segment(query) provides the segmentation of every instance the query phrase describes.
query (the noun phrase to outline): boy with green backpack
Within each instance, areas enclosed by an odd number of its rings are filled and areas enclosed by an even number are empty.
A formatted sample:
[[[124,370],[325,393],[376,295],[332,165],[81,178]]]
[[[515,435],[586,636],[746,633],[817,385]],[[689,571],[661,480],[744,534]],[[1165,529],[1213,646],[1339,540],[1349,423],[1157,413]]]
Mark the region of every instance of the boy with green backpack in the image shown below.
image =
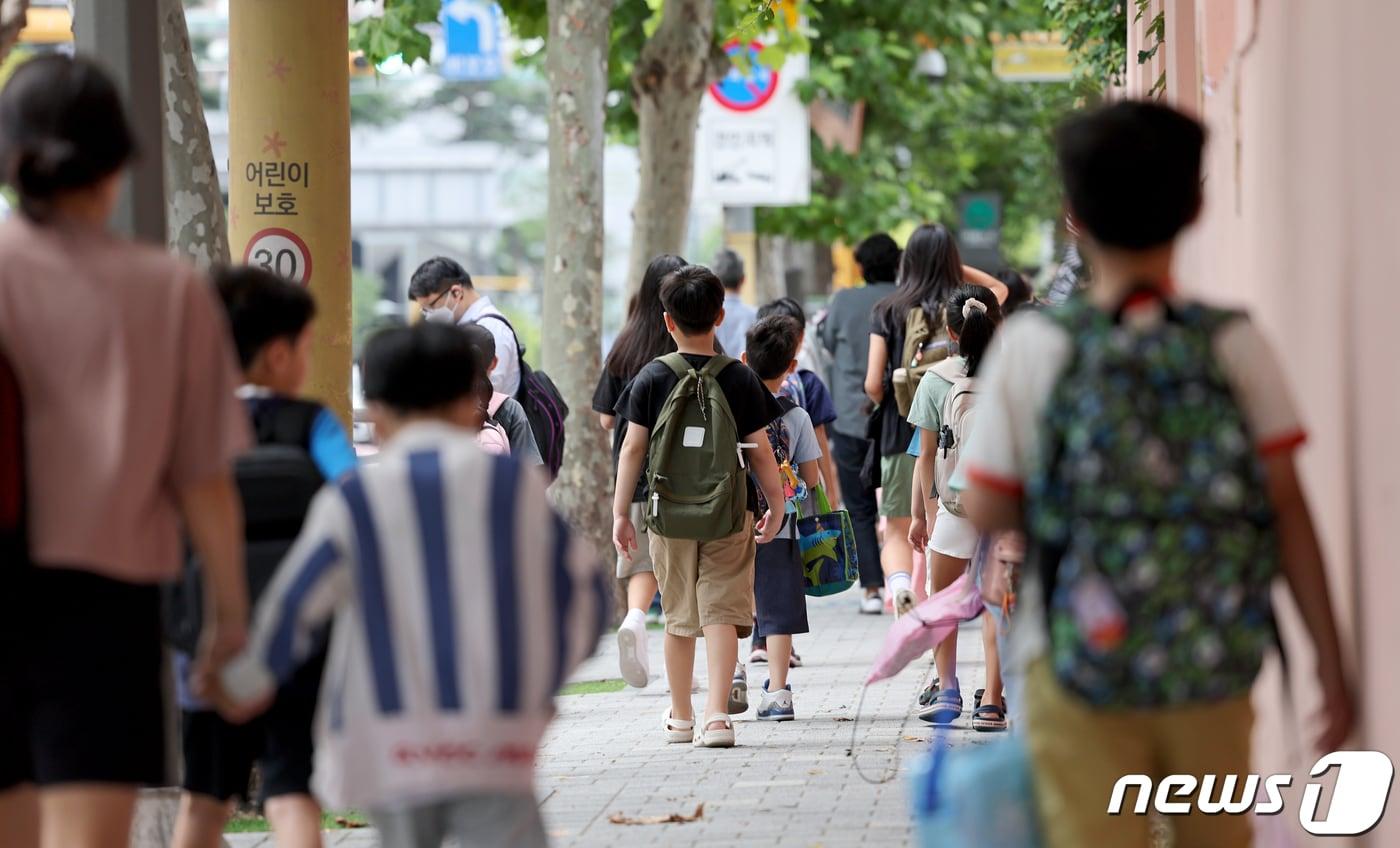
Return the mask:
[[[632,380],[617,404],[618,413],[630,424],[620,452],[614,502],[613,541],[620,555],[629,558],[636,549],[636,530],[630,518],[631,501],[644,464],[647,469],[647,500],[644,505],[652,558],[666,616],[665,657],[672,702],[663,724],[668,741],[707,747],[733,747],[735,736],[729,712],[747,709],[746,683],[735,675],[739,640],[753,630],[755,545],[775,538],[782,524],[782,509],[770,510],[755,523],[751,514],[750,465],[768,504],[783,504],[783,490],[766,432],[767,425],[782,415],[782,408],[752,370],[731,358],[715,354],[714,335],[724,318],[722,283],[709,269],[691,264],[669,274],[659,288],[666,325],[679,350],[651,362]],[[710,686],[702,722],[694,721],[690,695],[696,638],[705,636]]]
[[[1000,345],[979,385],[978,426],[955,472],[969,482],[961,501],[981,530],[1026,529],[1030,555],[1017,616],[1018,656],[1035,655],[1026,679],[1026,726],[1040,820],[1049,846],[1151,845],[1147,816],[1106,814],[1114,785],[1123,775],[1191,775],[1215,801],[1204,779],[1250,774],[1251,690],[1264,654],[1277,640],[1269,596],[1274,577],[1284,576],[1316,651],[1318,683],[1324,704],[1316,744],[1325,752],[1344,744],[1354,717],[1320,551],[1292,457],[1306,438],[1274,352],[1244,315],[1177,297],[1170,279],[1175,238],[1199,214],[1204,129],[1191,118],[1154,103],[1123,102],[1069,120],[1056,135],[1069,212],[1081,228],[1081,244],[1093,267],[1091,287],[1059,308],[1014,316],[1000,333]],[[1196,814],[1169,817],[1177,845],[1243,846],[1251,843],[1251,816]]]

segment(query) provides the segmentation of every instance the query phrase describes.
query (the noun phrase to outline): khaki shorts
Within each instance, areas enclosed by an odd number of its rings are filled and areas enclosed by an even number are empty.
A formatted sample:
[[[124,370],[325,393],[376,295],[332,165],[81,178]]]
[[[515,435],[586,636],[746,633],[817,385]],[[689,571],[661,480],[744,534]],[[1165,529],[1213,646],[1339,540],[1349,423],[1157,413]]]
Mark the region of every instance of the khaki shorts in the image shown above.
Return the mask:
[[[1250,737],[1254,718],[1248,694],[1218,702],[1169,708],[1112,710],[1095,709],[1059,684],[1046,658],[1031,664],[1025,685],[1027,737],[1035,775],[1035,790],[1040,819],[1049,848],[1084,848],[1088,846],[1150,846],[1149,816],[1132,814],[1138,790],[1128,792],[1121,815],[1106,814],[1116,780],[1127,774],[1147,774],[1157,781],[1169,774],[1247,775],[1250,770]],[[1252,816],[1205,815],[1193,809],[1192,814],[1167,816],[1174,833],[1173,845],[1230,848],[1249,846],[1252,841]]]
[[[667,633],[691,638],[703,636],[703,626],[722,624],[735,625],[740,638],[746,638],[752,631],[754,611],[754,566],[756,547],[750,516],[741,531],[723,539],[701,542],[650,535],[650,549],[655,573],[661,593]]]
[[[650,573],[654,570],[650,552],[649,537],[645,519],[644,504],[632,503],[630,510],[630,516],[635,529],[637,549],[631,552],[631,560],[619,554],[617,558],[615,576],[621,580],[639,573]]]
[[[912,491],[914,468],[916,458],[904,452],[896,455],[881,457],[881,498],[879,512],[881,516],[893,518],[908,518],[912,516]]]

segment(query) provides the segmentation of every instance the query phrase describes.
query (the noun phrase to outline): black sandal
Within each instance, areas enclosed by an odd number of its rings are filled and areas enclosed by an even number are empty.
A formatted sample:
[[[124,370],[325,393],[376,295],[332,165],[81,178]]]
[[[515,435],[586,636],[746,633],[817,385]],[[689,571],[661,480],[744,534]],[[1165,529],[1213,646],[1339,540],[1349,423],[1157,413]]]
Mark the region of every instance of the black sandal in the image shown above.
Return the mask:
[[[1004,707],[996,704],[981,704],[973,711],[971,723],[974,730],[981,732],[1004,732],[1009,728]]]

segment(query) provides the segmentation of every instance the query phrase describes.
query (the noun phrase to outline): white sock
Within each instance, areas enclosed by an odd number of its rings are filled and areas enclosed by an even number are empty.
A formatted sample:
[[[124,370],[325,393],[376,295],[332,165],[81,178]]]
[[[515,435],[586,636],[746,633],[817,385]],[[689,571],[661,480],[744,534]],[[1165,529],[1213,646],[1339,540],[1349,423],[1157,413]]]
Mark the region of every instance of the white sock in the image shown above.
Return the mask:
[[[640,623],[645,625],[645,621],[646,611],[638,608],[630,608],[623,621],[623,626],[628,626]]]
[[[887,581],[888,590],[892,597],[898,591],[911,589],[912,583],[912,579],[910,573],[906,572],[897,572],[888,576]]]

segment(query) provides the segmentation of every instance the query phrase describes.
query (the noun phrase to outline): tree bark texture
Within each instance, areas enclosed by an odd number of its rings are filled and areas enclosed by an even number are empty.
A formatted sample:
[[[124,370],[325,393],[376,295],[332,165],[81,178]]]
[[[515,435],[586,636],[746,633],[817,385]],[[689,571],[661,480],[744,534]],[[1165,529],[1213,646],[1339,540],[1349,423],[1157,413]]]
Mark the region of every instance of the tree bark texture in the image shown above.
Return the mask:
[[[167,243],[171,250],[204,268],[216,263],[228,263],[230,256],[225,210],[202,101],[197,70],[191,47],[182,0],[159,0],[165,142],[163,146],[167,197]]]
[[[550,494],[557,508],[595,548],[601,561],[612,562],[610,507],[613,479],[610,445],[591,408],[591,398],[600,373],[602,320],[604,123],[611,0],[547,0],[549,27],[546,71],[549,87],[549,143],[548,204],[544,290],[542,364],[560,389],[571,411],[565,426],[566,444],[563,466]]]
[[[20,33],[25,28],[28,0],[0,0],[0,64],[4,61],[10,50],[17,41]]]
[[[633,212],[634,225],[628,275],[629,290],[636,290],[649,261],[660,253],[681,253],[684,245],[692,192],[696,135],[701,99],[708,86],[728,68],[728,58],[713,44],[716,15],[715,0],[665,0],[660,25],[644,45],[633,72],[632,86],[639,127],[640,188]]]

